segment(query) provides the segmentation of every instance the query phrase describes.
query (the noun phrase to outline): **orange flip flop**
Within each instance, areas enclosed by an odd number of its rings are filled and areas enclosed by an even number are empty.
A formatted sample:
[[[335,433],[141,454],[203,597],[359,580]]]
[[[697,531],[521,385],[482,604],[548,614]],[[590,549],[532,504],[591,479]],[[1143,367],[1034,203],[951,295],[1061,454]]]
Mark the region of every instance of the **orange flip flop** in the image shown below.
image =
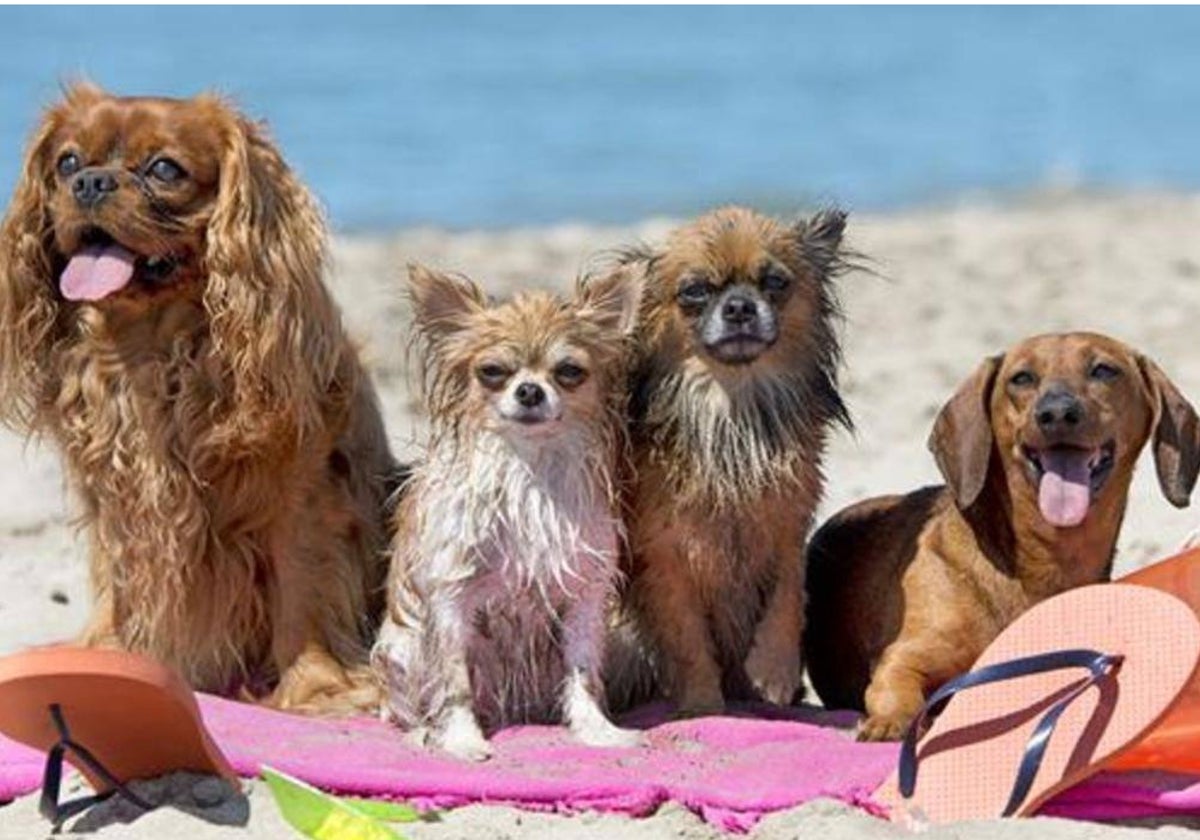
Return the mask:
[[[1200,775],[1200,672],[1194,675],[1162,721],[1137,744],[1108,763],[1105,769],[1118,770],[1158,770]],[[1193,549],[1128,574],[1119,582],[1152,587],[1176,595],[1200,615],[1200,549]]]
[[[1174,596],[1142,586],[1112,583],[1082,587],[1053,597],[1029,609],[994,640],[969,673],[950,681],[931,696],[902,745],[900,768],[874,795],[898,821],[921,824],[1033,814],[1050,796],[1089,777],[1151,730],[1163,717],[1196,670],[1200,655],[1200,621],[1189,606]],[[923,723],[940,708],[945,708],[922,737]]]
[[[151,807],[126,787],[124,783],[176,771],[190,771],[219,775],[236,783],[237,775],[206,732],[194,694],[178,675],[152,659],[122,651],[47,646],[0,659],[0,732],[14,740],[48,753],[42,788],[41,812],[56,825],[116,792],[143,808]],[[63,759],[71,763],[96,790],[98,794],[59,804]]]

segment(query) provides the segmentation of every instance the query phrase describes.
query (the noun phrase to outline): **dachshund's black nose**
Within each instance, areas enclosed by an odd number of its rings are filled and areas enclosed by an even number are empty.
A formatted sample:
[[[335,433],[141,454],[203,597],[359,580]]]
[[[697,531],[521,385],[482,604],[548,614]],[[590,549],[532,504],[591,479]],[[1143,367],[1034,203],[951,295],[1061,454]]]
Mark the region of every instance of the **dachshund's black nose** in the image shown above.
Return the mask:
[[[517,386],[515,393],[515,397],[519,404],[526,408],[533,408],[544,402],[546,396],[542,387],[534,383],[528,382],[523,382]]]
[[[757,309],[755,301],[743,295],[736,294],[730,296],[724,301],[721,311],[723,320],[730,324],[739,325],[752,321],[757,316]]]
[[[84,170],[75,175],[71,185],[72,192],[77,202],[84,208],[90,208],[94,207],[104,200],[108,195],[116,191],[119,185],[117,179],[113,173],[107,170],[98,170],[93,168]]]
[[[1085,413],[1082,403],[1069,391],[1059,388],[1052,388],[1040,397],[1035,406],[1035,418],[1042,431],[1048,433],[1066,431],[1078,425],[1084,419]]]

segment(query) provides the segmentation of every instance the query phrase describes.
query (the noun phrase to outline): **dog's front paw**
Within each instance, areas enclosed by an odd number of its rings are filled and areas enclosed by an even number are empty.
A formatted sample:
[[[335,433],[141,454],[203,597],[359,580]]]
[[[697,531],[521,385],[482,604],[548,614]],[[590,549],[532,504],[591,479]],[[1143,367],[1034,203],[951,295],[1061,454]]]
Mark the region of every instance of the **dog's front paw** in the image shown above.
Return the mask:
[[[474,716],[469,710],[457,709],[450,713],[448,719],[437,740],[440,747],[446,752],[460,759],[471,761],[483,761],[491,757],[492,749]]]
[[[635,748],[646,745],[646,740],[640,731],[627,729],[619,727],[606,720],[596,720],[583,725],[573,727],[573,733],[580,742],[589,746],[611,748]]]
[[[790,646],[780,650],[778,645],[765,644],[760,640],[752,649],[745,662],[745,671],[753,686],[763,700],[776,705],[791,705],[797,698],[797,694],[802,686],[800,653],[798,647]]]
[[[859,725],[857,733],[857,740],[871,742],[900,740],[905,733],[910,722],[907,718],[876,715],[867,717]]]

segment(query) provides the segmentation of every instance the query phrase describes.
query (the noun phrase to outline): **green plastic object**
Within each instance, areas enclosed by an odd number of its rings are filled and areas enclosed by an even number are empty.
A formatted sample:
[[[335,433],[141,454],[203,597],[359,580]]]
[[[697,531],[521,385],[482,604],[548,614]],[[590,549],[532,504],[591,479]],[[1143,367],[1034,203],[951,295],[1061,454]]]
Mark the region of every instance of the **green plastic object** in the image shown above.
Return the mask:
[[[354,798],[343,799],[323,792],[297,779],[264,765],[262,775],[274,799],[286,821],[301,834],[314,840],[402,840],[401,836],[385,822],[412,822],[420,819],[420,814],[411,806],[405,804]]]

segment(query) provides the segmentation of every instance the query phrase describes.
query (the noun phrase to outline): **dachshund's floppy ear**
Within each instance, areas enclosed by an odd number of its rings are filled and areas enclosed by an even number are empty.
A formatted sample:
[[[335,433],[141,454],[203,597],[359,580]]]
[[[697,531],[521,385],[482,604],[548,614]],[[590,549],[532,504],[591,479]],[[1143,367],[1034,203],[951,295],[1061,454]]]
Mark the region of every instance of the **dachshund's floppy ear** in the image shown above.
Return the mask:
[[[325,263],[326,233],[323,219],[312,196],[296,178],[262,129],[213,96],[198,99],[223,126],[225,141],[216,206],[209,224],[205,261],[208,274],[204,302],[209,315],[214,346],[230,374],[235,398],[245,409],[238,416],[258,418],[265,427],[288,429],[301,436],[319,425],[342,358],[341,324],[337,311],[320,279]]]
[[[1138,364],[1149,392],[1154,414],[1153,427],[1153,451],[1158,479],[1163,495],[1177,508],[1187,507],[1200,470],[1200,423],[1195,410],[1175,385],[1153,361],[1143,356],[1138,356]]]
[[[996,375],[1003,357],[995,356],[984,360],[968,380],[963,383],[938,414],[928,443],[940,470],[961,509],[967,508],[977,499],[985,484],[993,443],[989,404]]]
[[[18,430],[33,431],[37,424],[37,406],[52,375],[51,352],[57,333],[58,300],[56,290],[58,278],[51,276],[53,268],[49,247],[53,239],[52,222],[49,205],[54,186],[50,144],[64,119],[68,105],[60,104],[46,113],[28,145],[11,203],[0,229],[0,420]]]

